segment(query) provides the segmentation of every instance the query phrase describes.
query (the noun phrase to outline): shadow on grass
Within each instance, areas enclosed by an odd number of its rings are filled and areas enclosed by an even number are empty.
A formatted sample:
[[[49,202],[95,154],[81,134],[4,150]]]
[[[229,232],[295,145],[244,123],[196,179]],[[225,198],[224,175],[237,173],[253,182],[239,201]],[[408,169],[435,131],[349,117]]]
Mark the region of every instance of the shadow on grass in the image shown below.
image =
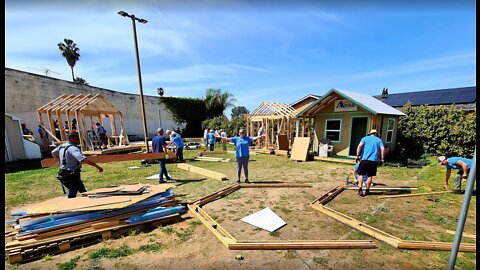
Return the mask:
[[[42,159],[35,159],[31,160],[28,160],[16,161],[5,163],[5,173],[13,173],[22,171],[42,169],[41,162]]]
[[[194,182],[200,182],[208,179],[206,178],[203,178],[199,179],[177,179],[171,180],[179,184],[176,184],[176,186],[180,186],[186,184]]]

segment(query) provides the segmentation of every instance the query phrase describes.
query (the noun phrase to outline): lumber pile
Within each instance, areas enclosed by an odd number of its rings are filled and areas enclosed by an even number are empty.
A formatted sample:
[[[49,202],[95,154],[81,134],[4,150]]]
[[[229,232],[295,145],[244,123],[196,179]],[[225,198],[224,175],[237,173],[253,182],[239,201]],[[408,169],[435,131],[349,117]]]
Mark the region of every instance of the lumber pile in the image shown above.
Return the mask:
[[[79,197],[69,199],[62,197],[56,198],[24,207],[10,214],[16,218],[7,222],[7,224],[13,226],[13,230],[5,234],[5,250],[11,263],[23,262],[37,259],[47,254],[64,252],[74,248],[124,234],[131,230],[141,230],[145,228],[157,226],[163,223],[178,220],[187,209],[177,201],[170,184],[150,185],[137,184],[97,189],[84,193]]]
[[[199,156],[194,158],[196,159],[195,160],[199,161],[203,161],[220,162],[229,162],[230,160],[231,159],[223,158],[208,157],[204,156]]]

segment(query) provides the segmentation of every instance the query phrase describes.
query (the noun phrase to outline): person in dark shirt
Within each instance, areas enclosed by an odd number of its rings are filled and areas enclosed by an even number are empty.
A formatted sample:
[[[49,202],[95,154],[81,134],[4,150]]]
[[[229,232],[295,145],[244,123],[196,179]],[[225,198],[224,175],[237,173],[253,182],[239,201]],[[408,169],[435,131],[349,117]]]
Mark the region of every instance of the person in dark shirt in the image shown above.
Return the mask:
[[[167,153],[166,144],[167,146],[166,140],[164,136],[164,131],[162,128],[158,128],[157,131],[157,135],[153,138],[152,143],[152,152],[155,153]],[[166,183],[165,179],[164,181],[164,175],[167,181],[172,179],[168,176],[167,168],[166,167],[166,157],[159,159],[160,169],[159,179],[159,183]]]
[[[23,135],[33,135],[33,132],[29,129],[27,128],[25,123],[23,123],[21,124],[22,130]]]

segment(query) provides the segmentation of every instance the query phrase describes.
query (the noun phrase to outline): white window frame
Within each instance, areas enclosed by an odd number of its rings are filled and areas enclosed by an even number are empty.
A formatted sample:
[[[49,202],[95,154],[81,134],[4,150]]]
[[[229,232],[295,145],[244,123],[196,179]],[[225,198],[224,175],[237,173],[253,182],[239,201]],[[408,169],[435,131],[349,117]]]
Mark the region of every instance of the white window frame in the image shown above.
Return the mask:
[[[385,141],[387,143],[391,143],[393,141],[393,137],[395,128],[395,118],[389,118],[387,121],[387,129]],[[389,122],[392,121],[393,121],[392,129],[389,129]],[[390,131],[391,132],[391,136],[389,141],[388,139],[388,135]]]
[[[336,141],[331,140],[330,142],[335,143],[339,143],[341,142],[342,130],[342,125],[343,123],[342,119],[326,119],[325,122],[325,129],[324,138],[327,138],[327,132],[339,132],[339,139],[340,140]],[[327,129],[328,123],[328,121],[339,121],[340,123],[340,129],[338,130],[329,130]]]

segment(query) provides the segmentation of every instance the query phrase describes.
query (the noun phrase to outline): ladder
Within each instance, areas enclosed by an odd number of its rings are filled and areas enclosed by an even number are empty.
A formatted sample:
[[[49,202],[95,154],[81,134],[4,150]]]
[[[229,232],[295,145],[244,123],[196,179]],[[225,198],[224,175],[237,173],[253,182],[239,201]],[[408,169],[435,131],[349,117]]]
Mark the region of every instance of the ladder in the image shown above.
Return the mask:
[[[96,134],[95,132],[91,130],[87,130],[88,138],[89,141],[92,148],[92,150],[101,149],[101,143],[100,139]]]

